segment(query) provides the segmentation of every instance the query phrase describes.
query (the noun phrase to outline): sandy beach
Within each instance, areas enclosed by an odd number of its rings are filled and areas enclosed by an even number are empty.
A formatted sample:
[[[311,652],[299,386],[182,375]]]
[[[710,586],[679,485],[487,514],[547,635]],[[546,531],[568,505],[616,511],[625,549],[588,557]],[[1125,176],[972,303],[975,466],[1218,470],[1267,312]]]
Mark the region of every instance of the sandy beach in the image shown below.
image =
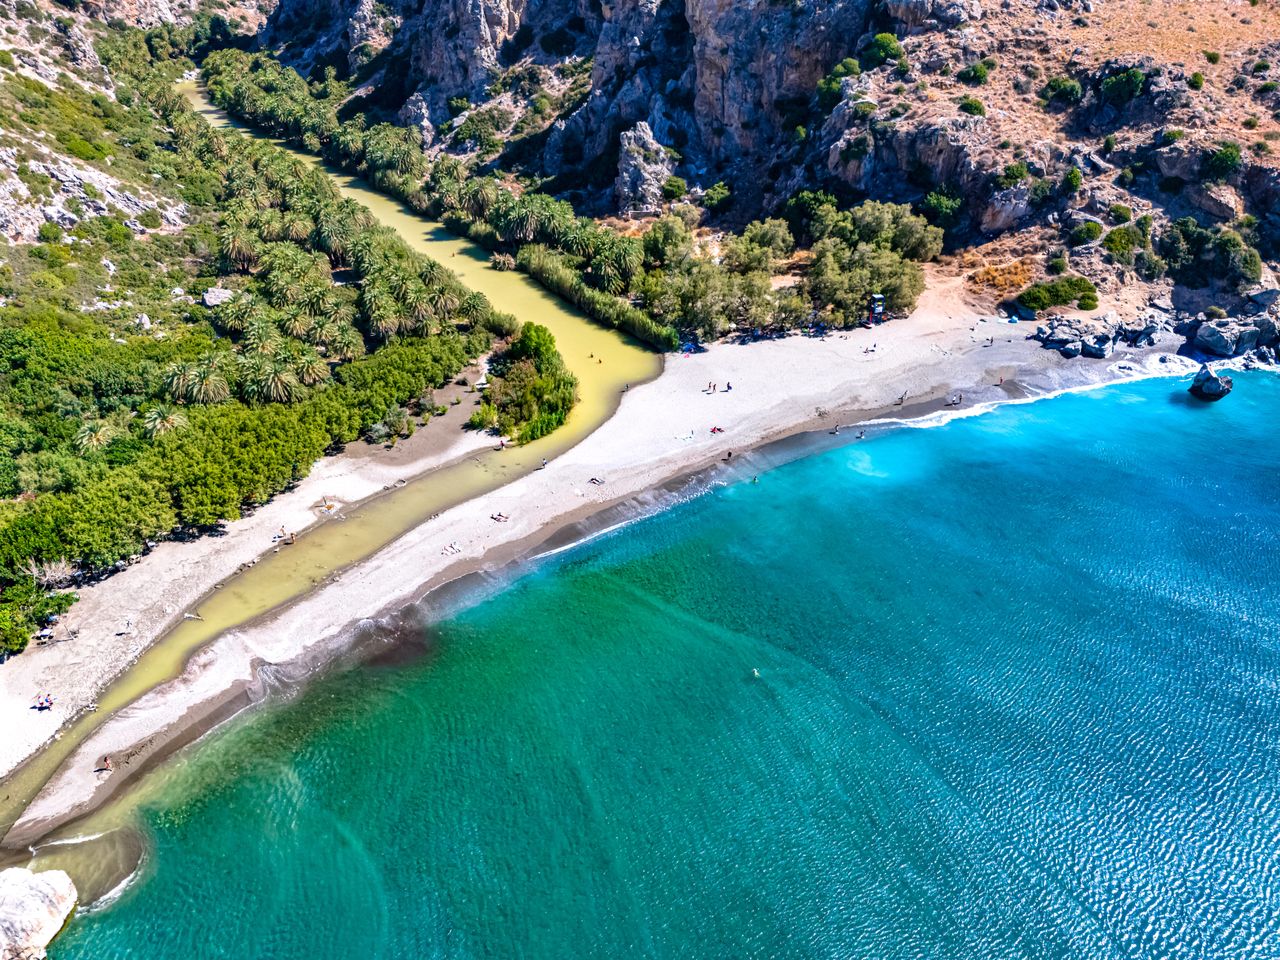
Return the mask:
[[[547,467],[448,511],[405,534],[299,600],[244,627],[223,634],[191,658],[181,676],[150,691],[101,725],[75,752],[39,794],[5,840],[25,844],[91,809],[162,752],[183,730],[208,724],[232,697],[259,690],[262,668],[320,659],[343,646],[352,624],[402,609],[432,589],[476,570],[496,568],[542,543],[554,531],[686,474],[718,466],[748,472],[751,448],[797,433],[943,407],[960,397],[959,410],[1136,377],[1191,372],[1195,365],[1152,348],[1119,351],[1109,360],[1065,360],[1026,338],[1032,327],[976,315],[963,306],[958,289],[944,284],[931,288],[911,317],[876,328],[814,338],[798,336],[750,344],[720,343],[692,356],[670,355],[660,378],[626,392],[618,411],[605,425]],[[0,721],[10,733],[0,745],[0,771],[11,771],[52,736],[60,723],[86,709],[105,685],[213,585],[271,547],[271,534],[282,526],[298,532],[317,520],[322,495],[349,503],[459,458],[493,441],[455,428],[415,456],[337,458],[319,463],[308,479],[214,539],[164,544],[118,575],[83,591],[67,622],[81,631],[77,640],[32,649],[0,668]],[[29,708],[36,692],[53,689],[60,699],[54,712],[40,714]],[[110,774],[95,770],[103,754],[120,758]],[[856,443],[856,429],[840,435]]]

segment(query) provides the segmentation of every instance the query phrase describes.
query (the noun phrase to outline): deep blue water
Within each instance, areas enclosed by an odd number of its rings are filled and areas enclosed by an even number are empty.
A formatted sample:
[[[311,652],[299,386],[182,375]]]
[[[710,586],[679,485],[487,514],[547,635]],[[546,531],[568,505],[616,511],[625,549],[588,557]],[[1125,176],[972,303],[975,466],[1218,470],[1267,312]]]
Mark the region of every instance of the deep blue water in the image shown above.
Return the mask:
[[[1213,407],[1190,402],[1175,381],[1152,381],[1013,407],[931,429],[905,429],[798,461],[577,547],[431,631],[434,655],[407,668],[366,668],[324,681],[296,701],[238,722],[188,757],[175,784],[145,817],[154,848],[139,881],[110,908],[80,919],[56,942],[53,957],[494,958],[1225,958],[1280,958],[1280,617],[1275,594],[1280,575],[1280,376],[1241,374],[1234,395]]]

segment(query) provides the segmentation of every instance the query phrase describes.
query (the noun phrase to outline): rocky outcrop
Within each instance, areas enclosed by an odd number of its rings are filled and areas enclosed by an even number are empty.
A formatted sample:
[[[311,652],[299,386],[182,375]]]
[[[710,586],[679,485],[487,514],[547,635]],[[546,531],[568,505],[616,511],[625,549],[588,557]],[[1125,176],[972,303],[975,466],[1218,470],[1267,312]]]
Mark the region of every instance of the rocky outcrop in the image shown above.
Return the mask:
[[[983,214],[980,227],[982,231],[990,233],[1001,233],[1011,228],[1021,220],[1030,212],[1031,206],[1030,188],[1023,182],[1011,188],[998,191],[992,195]]]
[[[416,127],[419,131],[422,145],[424,149],[429,149],[434,142],[436,135],[436,129],[430,118],[430,110],[424,97],[420,92],[415,92],[405,103],[398,113],[398,120],[403,124],[409,127]]]
[[[11,868],[0,871],[0,960],[40,960],[45,957],[45,948],[62,929],[77,902],[77,891],[69,876],[61,870],[45,871],[36,873],[24,868]]]
[[[0,233],[13,242],[33,242],[40,226],[46,222],[53,222],[65,228],[73,227],[82,216],[107,215],[113,207],[132,219],[153,208],[159,211],[163,225],[176,228],[184,223],[185,206],[181,204],[168,208],[160,206],[154,199],[126,190],[118,180],[96,169],[80,165],[53,153],[42,144],[32,143],[47,159],[30,161],[26,164],[31,171],[48,176],[52,182],[54,196],[37,205],[33,203],[26,185],[15,176],[0,176]],[[16,147],[0,147],[0,174],[16,173],[21,161]],[[77,206],[82,213],[73,212],[72,206]]]
[[[1188,186],[1182,195],[1191,205],[1215,219],[1223,221],[1233,221],[1244,213],[1244,203],[1239,193],[1227,183],[1196,183]]]
[[[882,6],[884,12],[902,32],[958,26],[969,21],[980,19],[983,14],[981,4],[976,0],[885,0]]]
[[[1200,399],[1212,402],[1220,399],[1230,393],[1233,388],[1233,380],[1227,376],[1221,376],[1214,373],[1207,363],[1202,365],[1189,388],[1190,393]]]
[[[1258,346],[1274,346],[1280,334],[1275,317],[1267,312],[1250,317],[1241,317],[1204,320],[1196,330],[1193,342],[1194,347],[1202,352],[1221,357],[1231,357],[1247,353]]]
[[[1190,106],[1191,97],[1184,72],[1176,66],[1159,62],[1150,56],[1130,55],[1112,59],[1104,63],[1093,73],[1083,107],[1084,114],[1089,116],[1091,129],[1099,132],[1123,125],[1133,127],[1157,127],[1167,123],[1169,117]],[[1144,78],[1139,88],[1129,96],[1122,85],[1107,86],[1108,81],[1119,77],[1129,71],[1138,71]]]
[[[633,128],[621,134],[617,175],[614,185],[615,198],[620,211],[651,213],[659,209],[663,199],[663,186],[674,170],[672,160],[655,138],[648,124],[642,121]]]
[[[1113,311],[1098,317],[1074,317],[1058,316],[1050,318],[1038,328],[1033,336],[1047,348],[1057,350],[1065,357],[1085,356],[1100,359],[1110,356],[1117,344],[1122,343],[1135,347],[1152,345],[1162,326],[1160,317],[1154,313],[1123,320]]]

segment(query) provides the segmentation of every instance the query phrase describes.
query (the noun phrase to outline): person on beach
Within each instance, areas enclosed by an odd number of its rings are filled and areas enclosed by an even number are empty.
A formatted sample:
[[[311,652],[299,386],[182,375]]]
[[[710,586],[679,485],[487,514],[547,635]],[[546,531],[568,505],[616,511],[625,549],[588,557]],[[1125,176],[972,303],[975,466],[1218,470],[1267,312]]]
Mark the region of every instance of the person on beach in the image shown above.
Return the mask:
[[[726,392],[731,392],[732,388],[731,382],[727,381],[726,386]]]
[[[111,772],[113,769],[112,761],[109,755],[105,755],[103,758],[101,769],[107,772]]]

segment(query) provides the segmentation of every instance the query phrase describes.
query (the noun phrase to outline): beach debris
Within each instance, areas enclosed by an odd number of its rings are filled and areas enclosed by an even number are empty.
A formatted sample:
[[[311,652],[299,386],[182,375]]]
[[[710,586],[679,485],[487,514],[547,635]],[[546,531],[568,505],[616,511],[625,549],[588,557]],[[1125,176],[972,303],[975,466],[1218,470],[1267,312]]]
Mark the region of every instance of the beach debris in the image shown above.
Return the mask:
[[[1209,402],[1217,401],[1232,391],[1233,387],[1233,381],[1230,377],[1217,375],[1208,364],[1202,364],[1189,389],[1191,394],[1199,399]]]

